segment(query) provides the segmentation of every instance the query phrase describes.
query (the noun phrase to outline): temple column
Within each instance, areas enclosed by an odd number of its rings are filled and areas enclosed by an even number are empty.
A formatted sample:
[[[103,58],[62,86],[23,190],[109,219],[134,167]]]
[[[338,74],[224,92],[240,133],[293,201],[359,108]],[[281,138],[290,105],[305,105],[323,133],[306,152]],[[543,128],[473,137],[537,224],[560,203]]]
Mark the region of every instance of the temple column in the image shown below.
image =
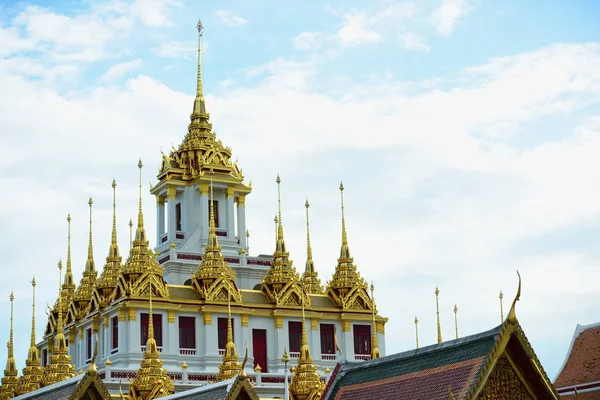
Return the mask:
[[[127,346],[128,340],[128,335],[126,319],[126,310],[122,305],[118,311],[118,353],[122,354],[126,354],[128,350]]]
[[[235,241],[235,232],[234,209],[234,197],[235,191],[234,187],[227,187],[225,193],[226,195],[227,223],[228,239]]]
[[[168,317],[168,321],[167,325],[169,341],[169,350],[168,348],[169,353],[178,356],[179,354],[179,336],[177,330],[177,325],[176,321],[177,317],[175,311],[169,310],[167,313]],[[162,350],[165,351],[165,349]]]
[[[342,346],[342,351],[346,356],[348,361],[353,361],[355,353],[354,352],[354,347],[352,329],[352,323],[348,320],[342,320],[342,332],[343,330],[342,339],[342,343],[339,344]]]
[[[283,317],[276,316],[275,319],[275,339],[274,358],[276,362],[275,365],[279,365],[283,367],[281,360],[283,353],[284,347],[286,348],[289,354],[290,349],[289,348],[288,341],[286,341],[286,332],[285,323]]]
[[[205,240],[209,239],[208,238],[209,222],[209,195],[209,182],[202,182],[199,184],[200,204],[200,218],[199,216],[201,231],[201,238]]]
[[[167,192],[168,200],[167,198],[168,226],[168,242],[170,243],[175,241],[176,237],[176,186],[169,186],[167,188]]]
[[[237,235],[239,239],[240,243],[240,247],[246,249],[247,247],[246,227],[245,204],[245,194],[239,194],[237,198]]]
[[[218,342],[217,333],[216,318],[213,318],[212,313],[208,312],[203,312],[203,331],[204,339],[203,343],[204,347],[204,354],[208,356],[219,357],[218,348]]]
[[[165,196],[156,195],[157,205],[157,234],[156,245],[157,247],[162,244],[161,239],[165,232]]]

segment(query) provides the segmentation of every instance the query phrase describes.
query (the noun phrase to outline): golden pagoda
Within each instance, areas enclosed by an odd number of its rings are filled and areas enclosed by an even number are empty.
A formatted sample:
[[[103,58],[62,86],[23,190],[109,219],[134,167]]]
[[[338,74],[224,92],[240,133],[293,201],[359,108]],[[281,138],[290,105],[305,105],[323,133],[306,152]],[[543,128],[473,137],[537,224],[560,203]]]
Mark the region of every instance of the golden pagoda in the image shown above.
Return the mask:
[[[53,348],[53,353],[50,359],[50,364],[46,366],[42,382],[44,387],[70,378],[76,375],[76,367],[71,363],[72,359],[68,352],[68,348],[63,330],[63,320],[62,316],[63,312],[63,299],[60,295],[57,306],[58,310],[57,314],[56,333],[55,344]],[[62,272],[62,264],[59,262],[59,278]]]
[[[235,303],[242,303],[241,293],[238,290],[235,283],[236,274],[228,265],[221,251],[216,232],[215,219],[213,200],[212,169],[211,172],[209,212],[209,237],[203,259],[192,279],[192,283],[200,298],[206,301],[223,301],[226,297],[228,302],[230,301],[232,291]]]
[[[113,192],[113,210],[112,223],[111,242],[109,248],[109,252],[101,276],[97,283],[94,296],[100,308],[107,306],[111,300],[111,296],[117,284],[118,278],[122,268],[122,258],[120,255],[117,240],[116,217],[116,182],[113,178],[112,184]]]
[[[341,196],[342,226],[342,243],[337,265],[332,279],[328,284],[327,289],[327,293],[337,306],[347,309],[357,309],[359,310],[372,309],[372,302],[367,293],[368,285],[357,270],[356,266],[353,259],[350,254],[345,223],[344,204],[344,199],[343,195],[344,187],[341,182],[339,188]]]
[[[14,307],[14,295],[11,291],[9,298],[11,303],[10,326],[10,333],[9,340],[7,344],[8,350],[8,356],[5,370],[4,371],[4,376],[1,380],[0,393],[0,400],[5,400],[13,398],[17,393],[19,380],[18,375],[18,371],[14,357],[13,344],[13,329]]]
[[[229,379],[237,375],[242,365],[239,361],[239,357],[237,353],[233,338],[230,301],[228,300],[227,340],[227,341],[222,363],[219,366],[219,371],[216,376],[217,381],[221,381]]]
[[[267,274],[262,281],[261,290],[271,302],[277,305],[297,305],[299,306],[305,296],[299,289],[299,277],[289,257],[284,238],[282,219],[280,186],[281,180],[278,174],[276,179],[278,190],[278,207],[277,230],[276,247],[271,264]]]
[[[93,202],[91,197],[88,202],[89,208],[89,228],[88,251],[87,259],[82,278],[73,298],[73,306],[72,310],[74,319],[79,320],[87,314],[89,303],[92,297],[93,291],[95,287],[97,278],[97,273],[93,256],[92,227],[92,208]]]
[[[167,374],[166,370],[162,368],[162,362],[159,357],[160,355],[154,335],[154,330],[152,308],[152,291],[150,288],[149,297],[148,338],[146,344],[146,349],[142,360],[134,378],[129,387],[129,397],[134,400],[150,400],[166,396],[174,393],[174,385]]]
[[[325,383],[317,372],[317,367],[313,365],[313,359],[311,356],[307,338],[304,305],[302,301],[302,323],[301,344],[300,353],[297,366],[293,368],[293,372],[292,381],[290,387],[290,397],[294,400],[313,400],[320,399],[323,391],[325,387]]]
[[[155,257],[155,253],[150,249],[145,228],[142,207],[142,169],[143,165],[141,159],[138,161],[139,175],[139,199],[138,222],[135,238],[128,259],[119,276],[119,280],[115,296],[118,298],[125,295],[142,296],[149,296],[152,286],[156,289],[155,294],[162,298],[169,298],[169,291],[163,277],[163,269],[158,263]]]
[[[315,269],[312,255],[312,251],[310,239],[309,209],[310,205],[307,199],[305,203],[306,213],[307,239],[307,258],[306,262],[305,271],[302,278],[302,282],[307,293],[312,294],[323,294],[323,288],[317,272]]]
[[[23,394],[39,389],[41,386],[44,373],[44,369],[41,365],[40,354],[38,348],[36,347],[35,324],[35,292],[36,282],[35,276],[31,282],[33,290],[32,313],[31,339],[26,365],[23,369],[23,373],[19,380],[18,393]]]

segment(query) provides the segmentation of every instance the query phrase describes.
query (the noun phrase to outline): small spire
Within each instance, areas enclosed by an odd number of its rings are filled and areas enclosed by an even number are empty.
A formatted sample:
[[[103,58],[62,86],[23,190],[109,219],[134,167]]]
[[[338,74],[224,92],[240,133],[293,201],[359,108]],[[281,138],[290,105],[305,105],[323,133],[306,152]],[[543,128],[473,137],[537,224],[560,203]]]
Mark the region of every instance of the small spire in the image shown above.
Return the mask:
[[[111,244],[109,250],[109,256],[115,258],[120,257],[119,252],[117,238],[116,210],[116,190],[117,184],[114,178],[112,182],[113,194],[113,210],[112,225],[111,240]]]
[[[194,113],[205,112],[200,107],[203,100],[203,90],[201,68],[201,59],[202,39],[203,27],[202,22],[199,18],[197,25],[198,33],[198,48],[197,71],[197,83],[196,98],[194,108]]]
[[[8,356],[9,360],[14,360],[13,335],[13,331],[14,309],[14,292],[11,291],[9,298],[11,305],[10,327],[10,331],[8,349]]]
[[[88,370],[89,373],[97,373],[96,359],[98,352],[98,336],[96,333],[95,338],[95,340],[93,354]]]
[[[455,325],[455,331],[456,339],[460,338],[459,337],[458,330],[458,323],[457,316],[458,308],[456,304],[455,303],[454,309]]]
[[[347,237],[345,218],[344,197],[343,194],[344,188],[343,183],[340,183],[339,189],[340,191],[341,202],[342,224],[342,245],[340,255],[340,257],[350,258],[350,255]]]
[[[34,276],[31,282],[32,288],[32,311],[31,334],[30,347],[28,352],[28,356],[26,360],[26,365],[23,369],[22,376],[19,383],[19,394],[25,394],[40,388],[44,372],[44,370],[41,366],[40,353],[36,346],[35,329],[35,293],[36,281]]]
[[[306,222],[307,244],[307,257],[304,275],[303,280],[305,287],[308,293],[323,293],[323,289],[317,273],[315,269],[312,254],[312,249],[310,239],[310,232],[309,209],[310,205],[307,198],[305,202],[306,214]]]
[[[312,257],[312,251],[310,239],[310,230],[309,211],[310,205],[308,200],[307,198],[305,202],[306,214],[306,222],[307,244],[307,256],[306,267],[305,271],[308,272],[314,272],[314,265]]]
[[[86,271],[90,273],[95,272],[95,267],[93,255],[93,251],[92,230],[92,209],[93,201],[90,196],[88,203],[89,207],[89,231],[88,252],[88,256],[86,264]]]
[[[68,227],[68,249],[66,266],[65,285],[72,283],[72,278],[71,247],[71,219],[70,212],[67,217]],[[71,282],[68,282],[69,277],[71,278]]]
[[[439,301],[439,294],[440,292],[437,286],[435,291],[436,299],[436,304],[437,324],[437,341],[438,343],[442,343],[441,323],[440,322]]]
[[[130,219],[128,224],[130,229],[130,241],[129,239],[130,245],[130,250],[132,249],[133,245],[133,233],[132,235],[133,228],[133,224],[132,219]]]
[[[371,294],[372,306],[372,325],[371,329],[372,333],[371,355],[371,359],[376,359],[380,357],[380,352],[378,347],[377,332],[376,320],[375,318],[376,314],[374,294],[374,285],[375,284],[371,283],[370,290]]]
[[[220,250],[218,243],[218,239],[216,233],[216,226],[214,208],[213,182],[214,171],[211,167],[210,172],[210,193],[209,216],[209,246],[214,248]]]
[[[14,293],[11,291],[9,298],[11,304],[10,319],[10,329],[9,340],[7,344],[8,352],[6,367],[4,371],[4,376],[1,381],[2,385],[0,388],[0,398],[11,398],[15,396],[18,388],[18,371],[14,357],[13,332],[14,308]]]
[[[152,289],[150,285],[149,290],[149,317],[148,328],[147,351],[151,351],[150,347],[149,349],[151,339],[153,342],[154,340],[153,317],[152,296]]]
[[[35,289],[37,282],[36,284],[35,276],[34,276],[31,282],[33,295],[32,293],[32,322],[31,335],[30,346],[30,350],[31,352],[31,348],[36,348],[37,351],[35,335]]]
[[[285,245],[283,242],[283,228],[282,223],[281,200],[281,195],[280,188],[281,180],[279,174],[278,174],[276,179],[278,195],[278,211],[277,220],[278,218],[277,224],[278,222],[277,229],[277,245],[279,250],[279,241],[282,241],[282,246],[284,247],[280,250],[285,252]]]
[[[275,239],[277,242],[278,232],[278,218],[276,214],[274,218],[275,230]]]
[[[419,343],[418,326],[419,321],[416,315],[414,321],[415,327],[415,329],[416,345],[417,350],[419,347]]]
[[[227,297],[228,295],[227,332],[227,340],[225,352],[222,359],[222,362],[219,366],[219,371],[216,376],[218,382],[229,379],[235,376],[239,373],[242,364],[239,361],[239,357],[236,351],[235,344],[233,340],[233,333],[231,311],[231,294],[228,289]]]
[[[501,323],[505,322],[504,321],[503,303],[503,294],[502,290],[500,290],[499,297],[500,305]]]
[[[146,245],[146,234],[144,226],[143,214],[142,199],[142,172],[143,164],[141,158],[138,163],[139,173],[139,200],[138,221],[138,225],[135,238],[135,241],[140,243]]]

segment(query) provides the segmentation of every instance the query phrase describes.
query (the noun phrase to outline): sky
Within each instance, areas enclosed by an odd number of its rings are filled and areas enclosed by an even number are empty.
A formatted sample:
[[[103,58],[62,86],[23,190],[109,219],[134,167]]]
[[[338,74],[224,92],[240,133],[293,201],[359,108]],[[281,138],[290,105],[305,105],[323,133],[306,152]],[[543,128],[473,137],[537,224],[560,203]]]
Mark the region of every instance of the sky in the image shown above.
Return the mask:
[[[551,380],[563,362],[576,325],[599,322],[600,199],[600,6],[593,0],[552,1],[429,0],[396,2],[386,0],[277,2],[153,0],[46,1],[0,1],[0,185],[1,267],[0,336],[9,339],[9,291],[15,292],[15,356],[21,369],[27,356],[31,319],[31,277],[37,278],[37,339],[42,336],[46,304],[54,304],[58,289],[57,261],[67,258],[67,213],[72,215],[72,253],[75,278],[79,282],[87,254],[89,198],[93,198],[93,245],[97,269],[104,265],[110,239],[113,177],[117,182],[118,233],[122,256],[127,252],[129,236],[128,220],[137,216],[137,159],[143,159],[144,188],[155,182],[161,156],[183,140],[192,108],[196,76],[197,19],[204,24],[202,68],[206,101],[216,135],[231,148],[253,190],[246,200],[250,255],[274,252],[273,219],[277,205],[276,174],[281,174],[283,220],[287,244],[296,268],[303,271],[306,252],[304,201],[311,202],[311,235],[315,265],[323,282],[333,275],[341,242],[339,182],[343,180],[349,246],[364,279],[374,282],[378,313],[389,318],[386,328],[386,354],[415,348],[414,317],[418,316],[420,345],[436,342],[435,287],[439,286],[443,340],[455,337],[453,307],[458,305],[459,336],[478,333],[500,324],[499,290],[505,292],[504,307],[506,313],[517,289],[517,269],[524,280],[516,314]],[[149,238],[155,239],[155,200],[144,190],[144,212]],[[6,359],[6,349],[1,347],[0,364]]]

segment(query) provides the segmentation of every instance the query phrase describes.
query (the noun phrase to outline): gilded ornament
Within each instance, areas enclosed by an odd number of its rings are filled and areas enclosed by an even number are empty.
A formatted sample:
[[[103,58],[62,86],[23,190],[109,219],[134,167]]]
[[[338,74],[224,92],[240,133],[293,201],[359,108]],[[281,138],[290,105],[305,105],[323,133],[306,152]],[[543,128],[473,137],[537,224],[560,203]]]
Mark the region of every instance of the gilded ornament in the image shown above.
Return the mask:
[[[249,316],[246,314],[242,314],[241,317],[241,325],[244,327],[248,327],[249,325]]]
[[[203,324],[206,326],[211,326],[212,324],[212,314],[209,312],[203,312]]]

